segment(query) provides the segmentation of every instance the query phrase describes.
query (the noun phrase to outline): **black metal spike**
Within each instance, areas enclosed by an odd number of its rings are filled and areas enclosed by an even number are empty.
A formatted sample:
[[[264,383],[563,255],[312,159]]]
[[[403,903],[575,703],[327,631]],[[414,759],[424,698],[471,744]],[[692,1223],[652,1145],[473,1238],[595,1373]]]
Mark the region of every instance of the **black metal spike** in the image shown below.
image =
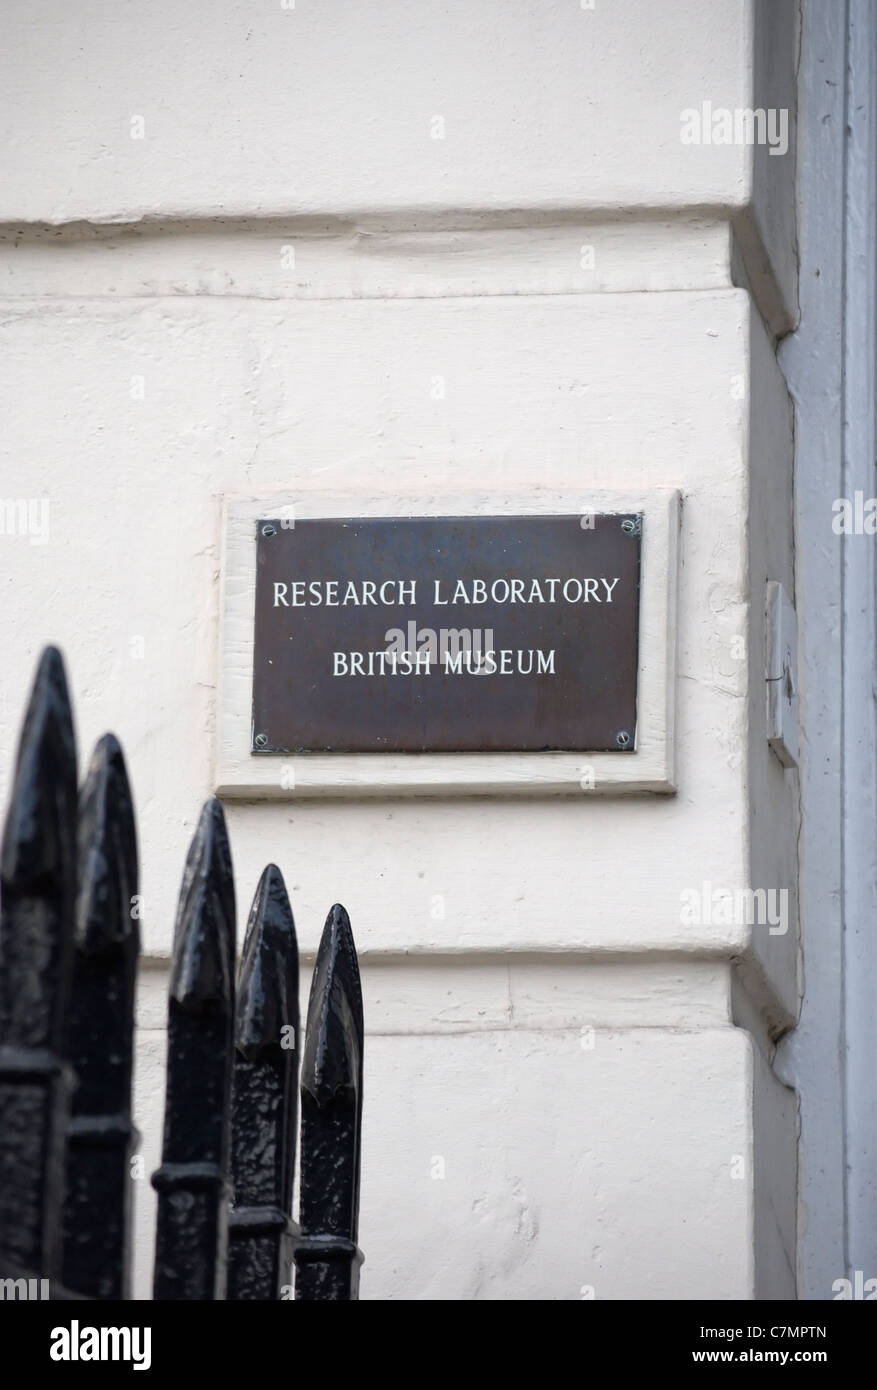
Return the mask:
[[[296,1231],[291,1219],[297,1119],[297,1084],[299,1039],[298,956],[293,916],[280,870],[272,863],[262,874],[250,913],[238,983],[232,1129],[232,1162],[234,1201],[230,1216],[228,1299],[275,1300],[292,1284],[292,1251]]]
[[[159,1193],[154,1281],[155,1299],[208,1300],[225,1298],[228,1209],[229,1124],[234,1004],[235,901],[231,857],[222,806],[215,798],[205,803],[186,863],[176,923],[169,998],[167,1086],[162,1164],[151,1180]]]
[[[79,881],[76,903],[76,935],[68,1025],[68,1051],[77,1079],[69,1134],[64,1222],[63,1278],[66,1285],[91,1298],[127,1299],[130,1204],[130,1155],[136,1135],[131,1122],[132,1043],[139,933],[135,912],[138,881],[136,833],[132,801],[122,748],[110,733],[97,744],[80,798],[78,835]]]
[[[358,1225],[363,1054],[363,1008],[358,962],[348,915],[337,903],[329,913],[319,948],[310,993],[301,1081],[301,1174],[299,1220],[302,1232],[296,1247],[296,1300],[352,1300],[357,1298],[362,1254],[357,1247]]]
[[[52,1281],[58,1276],[60,1261],[60,1217],[71,1073],[63,1060],[63,1037],[71,967],[76,866],[76,758],[72,716],[63,660],[56,648],[47,648],[40,660],[19,745],[14,782],[0,853],[2,920],[0,924],[0,1257]]]

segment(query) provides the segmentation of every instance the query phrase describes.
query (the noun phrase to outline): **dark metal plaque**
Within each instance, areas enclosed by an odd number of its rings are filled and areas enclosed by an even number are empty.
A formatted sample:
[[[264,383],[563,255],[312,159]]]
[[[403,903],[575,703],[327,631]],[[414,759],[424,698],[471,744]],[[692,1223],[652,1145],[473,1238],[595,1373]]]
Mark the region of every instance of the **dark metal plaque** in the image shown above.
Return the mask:
[[[481,751],[634,751],[636,734],[641,516],[586,515],[261,520],[256,529],[257,564],[255,622],[252,749],[253,753]]]

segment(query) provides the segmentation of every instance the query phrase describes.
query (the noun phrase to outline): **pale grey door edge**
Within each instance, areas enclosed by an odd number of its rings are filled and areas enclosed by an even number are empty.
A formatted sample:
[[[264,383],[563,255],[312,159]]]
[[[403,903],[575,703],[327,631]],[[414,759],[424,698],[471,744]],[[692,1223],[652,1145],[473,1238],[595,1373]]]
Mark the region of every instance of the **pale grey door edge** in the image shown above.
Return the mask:
[[[869,0],[847,0],[842,4],[803,0],[798,131],[800,269],[800,327],[781,344],[780,359],[796,404],[796,596],[800,627],[801,777],[800,891],[805,995],[800,1025],[781,1045],[777,1069],[800,1093],[798,1292],[801,1299],[831,1299],[843,1295],[845,1278],[860,1298],[863,1280],[877,1276],[877,834],[877,734],[875,720],[875,546],[865,520],[866,500],[875,496],[875,294],[877,286],[877,140],[877,7]],[[841,498],[852,508],[852,532],[835,534]]]

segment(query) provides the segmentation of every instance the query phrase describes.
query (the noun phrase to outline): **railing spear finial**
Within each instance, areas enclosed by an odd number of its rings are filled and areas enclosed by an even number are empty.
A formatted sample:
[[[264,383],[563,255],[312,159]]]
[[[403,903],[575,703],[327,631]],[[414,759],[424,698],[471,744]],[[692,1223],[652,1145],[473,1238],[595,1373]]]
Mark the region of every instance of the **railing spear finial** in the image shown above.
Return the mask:
[[[238,984],[232,1130],[232,1161],[234,1201],[230,1216],[228,1299],[278,1299],[284,1287],[292,1284],[292,1249],[295,1232],[291,1217],[296,1138],[299,1025],[297,944],[292,912],[280,870],[273,863],[264,870],[253,903],[246,935]]]
[[[176,923],[169,995],[167,1087],[162,1165],[152,1178],[159,1194],[154,1281],[155,1299],[204,1300],[225,1298],[227,1238],[229,1126],[234,1000],[235,905],[230,851],[222,806],[215,798],[204,806],[185,868]]]
[[[57,1279],[61,1259],[60,1218],[71,1074],[63,1059],[64,1030],[71,970],[76,862],[76,758],[72,717],[63,661],[56,648],[47,648],[40,660],[20,740],[12,793],[0,853],[2,916],[0,923],[0,1263],[17,1264],[50,1281]]]
[[[338,903],[328,915],[319,948],[310,993],[301,1080],[301,1135],[300,1236],[295,1253],[297,1271],[295,1297],[304,1300],[356,1300],[362,1255],[357,1246],[359,1196],[363,1050],[363,1011],[359,967],[348,914]]]
[[[123,752],[114,735],[106,734],[97,745],[80,798],[78,837],[79,879],[76,903],[76,932],[68,1026],[68,1051],[77,1080],[70,1123],[64,1213],[63,1283],[90,1298],[126,1299],[129,1285],[130,1155],[136,1135],[131,1119],[134,1011],[139,938],[137,911],[138,866],[134,812]]]

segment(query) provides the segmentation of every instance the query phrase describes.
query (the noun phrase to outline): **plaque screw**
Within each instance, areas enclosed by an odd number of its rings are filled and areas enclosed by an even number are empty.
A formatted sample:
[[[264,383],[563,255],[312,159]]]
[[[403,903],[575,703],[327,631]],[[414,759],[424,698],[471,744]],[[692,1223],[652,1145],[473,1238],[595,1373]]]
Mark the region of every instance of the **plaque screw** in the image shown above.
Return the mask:
[[[268,738],[266,734],[262,733],[256,735],[254,741],[256,747],[263,748],[267,746]]]
[[[619,748],[627,748],[631,742],[631,737],[628,731],[622,730],[616,734],[616,743]]]
[[[641,535],[641,518],[637,516],[624,518],[621,523],[621,528],[624,534],[633,537]]]
[[[272,524],[268,523],[261,528],[261,533],[263,537],[270,538],[276,535],[276,529]]]

